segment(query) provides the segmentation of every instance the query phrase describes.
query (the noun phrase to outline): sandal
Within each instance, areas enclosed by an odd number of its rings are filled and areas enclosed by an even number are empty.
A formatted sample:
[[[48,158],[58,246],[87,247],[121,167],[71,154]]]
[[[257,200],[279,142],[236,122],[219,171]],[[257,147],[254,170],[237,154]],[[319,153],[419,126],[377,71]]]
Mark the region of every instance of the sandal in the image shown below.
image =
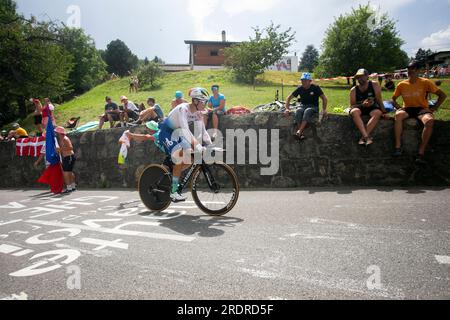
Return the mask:
[[[366,140],[366,146],[368,146],[372,144],[373,144],[373,138],[372,137],[368,137]]]
[[[366,139],[363,137],[362,136],[358,143],[360,145],[365,145],[366,143]]]

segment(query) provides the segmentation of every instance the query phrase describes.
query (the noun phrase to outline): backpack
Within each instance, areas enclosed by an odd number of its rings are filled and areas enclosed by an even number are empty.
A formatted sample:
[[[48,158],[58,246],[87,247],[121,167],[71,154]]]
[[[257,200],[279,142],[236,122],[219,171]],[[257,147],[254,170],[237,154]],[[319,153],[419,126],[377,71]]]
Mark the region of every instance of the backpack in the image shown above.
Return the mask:
[[[252,112],[248,109],[242,106],[234,106],[225,113],[228,115],[237,115],[248,114]]]

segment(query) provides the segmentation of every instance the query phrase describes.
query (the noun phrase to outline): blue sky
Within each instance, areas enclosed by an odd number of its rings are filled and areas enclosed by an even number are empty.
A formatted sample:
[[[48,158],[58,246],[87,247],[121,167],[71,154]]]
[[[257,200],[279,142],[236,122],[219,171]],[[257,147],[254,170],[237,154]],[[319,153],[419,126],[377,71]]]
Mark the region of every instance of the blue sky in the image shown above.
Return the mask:
[[[326,30],[336,17],[351,10],[351,8],[369,2],[360,0],[318,0],[312,1],[290,0],[113,0],[17,0],[19,12],[27,16],[32,14],[41,20],[78,21],[75,11],[69,10],[73,5],[80,11],[79,21],[81,26],[95,41],[98,49],[104,49],[109,42],[116,39],[122,39],[139,58],[159,56],[167,63],[188,63],[189,52],[184,40],[221,40],[221,31],[226,30],[228,41],[243,41],[254,35],[252,27],[257,26],[264,27],[270,25],[270,20],[286,29],[291,26],[296,32],[296,41],[290,49],[292,55],[295,51],[300,56],[308,44],[313,44],[319,49]],[[374,0],[369,3],[382,12],[387,12],[391,18],[397,21],[397,27],[401,36],[406,42],[403,48],[410,56],[420,47],[436,50],[450,50],[450,0]]]

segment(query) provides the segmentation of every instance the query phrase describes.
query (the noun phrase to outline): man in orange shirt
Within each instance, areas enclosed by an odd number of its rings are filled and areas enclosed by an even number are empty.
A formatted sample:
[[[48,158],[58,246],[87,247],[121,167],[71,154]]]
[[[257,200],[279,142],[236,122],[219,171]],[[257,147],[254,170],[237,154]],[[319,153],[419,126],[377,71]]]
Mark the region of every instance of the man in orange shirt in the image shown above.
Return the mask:
[[[445,93],[441,90],[431,81],[427,79],[418,77],[418,68],[416,62],[412,62],[408,67],[408,79],[399,83],[392,98],[394,106],[397,110],[395,118],[395,151],[393,155],[397,157],[402,155],[401,144],[401,140],[403,128],[403,120],[410,118],[414,118],[420,120],[424,125],[422,136],[422,141],[419,148],[418,155],[416,159],[416,163],[421,164],[426,164],[424,157],[425,151],[432,134],[434,123],[434,118],[433,114],[440,107],[447,97]],[[428,93],[436,94],[439,98],[436,104],[430,109],[427,98]],[[404,103],[402,108],[396,101],[401,95]]]

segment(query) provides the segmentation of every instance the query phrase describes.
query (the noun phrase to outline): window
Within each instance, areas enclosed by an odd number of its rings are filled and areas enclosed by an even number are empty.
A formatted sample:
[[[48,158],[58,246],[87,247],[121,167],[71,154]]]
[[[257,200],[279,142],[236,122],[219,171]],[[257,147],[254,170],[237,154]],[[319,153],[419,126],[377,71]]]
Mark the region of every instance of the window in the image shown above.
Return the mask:
[[[218,50],[213,50],[211,51],[210,52],[210,56],[218,56]]]

